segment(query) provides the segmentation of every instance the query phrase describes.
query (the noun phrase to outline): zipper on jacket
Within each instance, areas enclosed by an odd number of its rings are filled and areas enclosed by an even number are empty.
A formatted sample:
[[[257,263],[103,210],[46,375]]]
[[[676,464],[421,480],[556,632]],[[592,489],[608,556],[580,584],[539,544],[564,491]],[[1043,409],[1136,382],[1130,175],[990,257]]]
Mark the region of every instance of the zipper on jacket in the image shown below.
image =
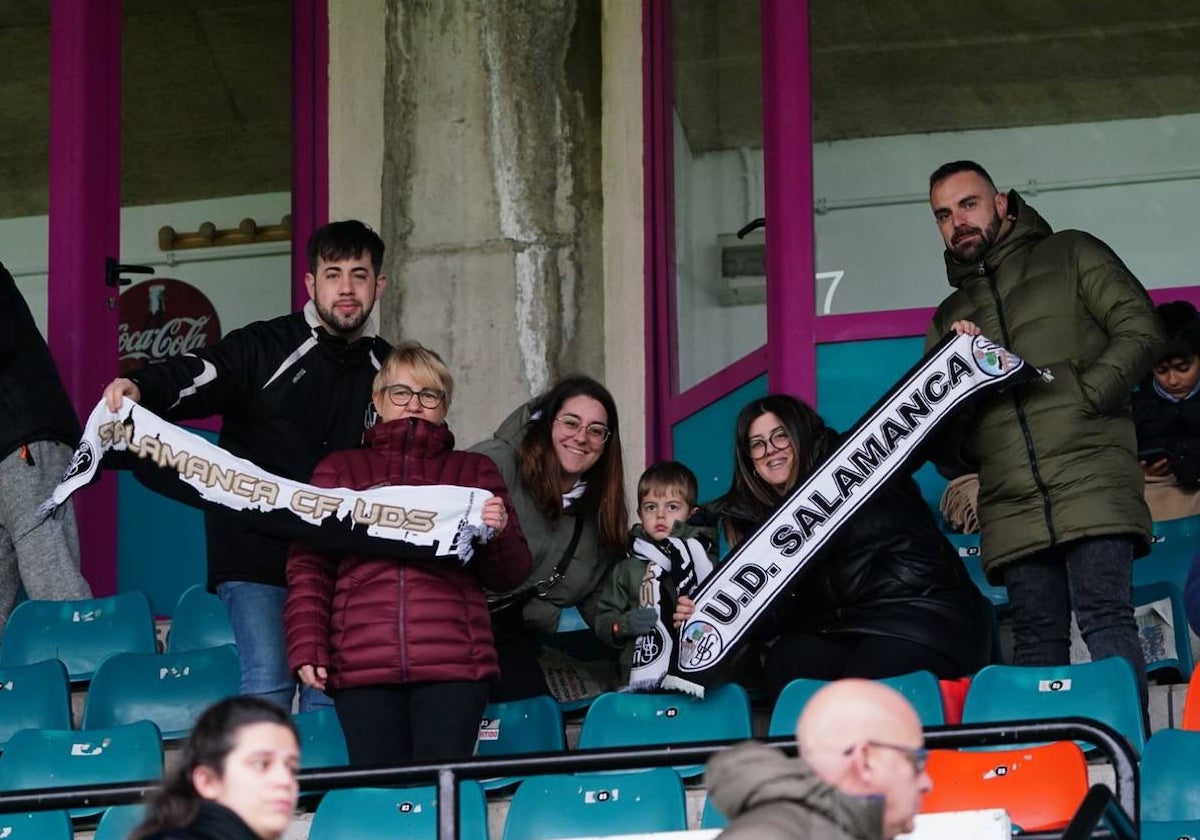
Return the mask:
[[[1031,431],[1028,424],[1019,390],[1013,389],[1013,400],[1019,423],[1025,442],[1032,475],[1043,502],[1043,514],[1051,545],[1057,544],[1057,539],[1052,516],[1052,499],[1041,476]],[[1004,346],[1011,349],[1012,345],[1002,302],[993,276],[987,272],[985,261],[979,260],[979,274],[986,278],[996,305]]]
[[[407,671],[407,652],[405,628],[405,602],[406,574],[405,564],[400,562],[398,572],[398,611],[397,615],[398,649],[398,666],[402,682],[408,683],[409,679]],[[406,439],[401,461],[400,485],[408,484],[410,458],[409,451],[411,441]],[[415,420],[410,420],[410,426],[415,426]],[[416,429],[410,429],[410,433]]]

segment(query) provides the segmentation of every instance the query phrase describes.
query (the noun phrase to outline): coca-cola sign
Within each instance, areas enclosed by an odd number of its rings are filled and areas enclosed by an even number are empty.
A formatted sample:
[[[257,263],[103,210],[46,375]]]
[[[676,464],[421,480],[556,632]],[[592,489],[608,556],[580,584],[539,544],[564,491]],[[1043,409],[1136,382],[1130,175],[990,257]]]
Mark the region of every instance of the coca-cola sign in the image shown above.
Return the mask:
[[[118,340],[120,370],[122,374],[211,345],[221,338],[219,319],[212,304],[204,293],[184,281],[168,278],[154,278],[132,286],[121,294],[119,305],[120,322]]]

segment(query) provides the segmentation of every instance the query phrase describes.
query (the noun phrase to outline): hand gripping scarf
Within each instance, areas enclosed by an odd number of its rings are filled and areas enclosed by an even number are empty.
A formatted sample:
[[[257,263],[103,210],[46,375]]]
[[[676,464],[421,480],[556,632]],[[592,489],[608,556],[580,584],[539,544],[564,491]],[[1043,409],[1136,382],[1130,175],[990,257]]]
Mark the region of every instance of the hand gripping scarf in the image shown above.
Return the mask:
[[[658,612],[658,622],[650,632],[636,637],[628,689],[632,691],[654,691],[660,688],[676,651],[672,617],[678,596],[692,597],[713,570],[706,545],[701,539],[672,537],[657,541],[639,537],[633,541],[633,554],[647,562],[639,594],[639,607],[654,607]]]
[[[381,487],[360,491],[316,487],[273,474],[165,420],[126,398],[115,415],[102,400],[90,414],[82,438],[58,488],[38,508],[38,517],[47,517],[77,490],[96,480],[106,453],[130,453],[139,479],[162,494],[195,508],[239,511],[257,530],[333,551],[408,559],[452,558],[465,564],[472,557],[474,541],[487,542],[492,530],[482,522],[482,505],[492,494],[484,489],[443,485]]]
[[[891,476],[904,473],[925,439],[961,405],[1001,386],[1049,376],[983,336],[949,335],[931,350],[853,426],[837,449],[831,453],[760,528],[733,551],[703,585],[695,600],[695,612],[680,630],[678,657],[662,687],[703,696],[705,685],[715,684],[755,622],[828,541]]]

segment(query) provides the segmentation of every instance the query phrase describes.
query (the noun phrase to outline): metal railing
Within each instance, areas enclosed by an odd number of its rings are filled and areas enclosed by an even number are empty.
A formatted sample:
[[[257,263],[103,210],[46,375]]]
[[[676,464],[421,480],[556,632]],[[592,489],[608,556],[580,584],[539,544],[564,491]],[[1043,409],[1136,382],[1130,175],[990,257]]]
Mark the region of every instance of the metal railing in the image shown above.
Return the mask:
[[[302,793],[345,788],[436,784],[438,840],[455,840],[458,835],[458,784],[461,780],[562,773],[586,772],[703,763],[713,754],[736,745],[739,741],[715,741],[702,743],[613,749],[595,749],[521,755],[502,759],[475,758],[449,763],[361,769],[309,769],[299,773]],[[925,728],[926,747],[938,749],[1026,744],[1066,740],[1084,741],[1098,748],[1115,770],[1115,802],[1136,826],[1138,822],[1138,772],[1136,755],[1126,739],[1105,723],[1083,718],[1060,719],[933,727]],[[0,793],[0,813],[110,806],[140,802],[158,787],[158,781]],[[767,738],[763,741],[793,756],[797,748],[792,737]],[[1021,834],[1030,840],[1061,837],[1059,832]]]

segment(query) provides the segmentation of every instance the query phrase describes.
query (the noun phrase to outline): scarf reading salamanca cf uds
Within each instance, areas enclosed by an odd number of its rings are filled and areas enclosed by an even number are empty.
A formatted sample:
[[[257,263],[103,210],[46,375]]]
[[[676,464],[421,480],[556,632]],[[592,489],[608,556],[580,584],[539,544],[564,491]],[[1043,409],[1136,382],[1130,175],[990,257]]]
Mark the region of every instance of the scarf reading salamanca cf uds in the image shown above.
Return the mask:
[[[704,685],[715,685],[756,621],[858,509],[891,477],[906,472],[923,442],[960,406],[1001,386],[1049,376],[983,336],[949,335],[936,345],[848,431],[840,444],[766,521],[721,563],[695,596],[695,611],[680,630],[678,656],[662,686],[703,697]]]
[[[114,414],[102,400],[90,414],[82,438],[60,484],[38,510],[39,517],[47,517],[74,492],[97,479],[106,452],[133,454],[133,468],[138,477],[157,491],[190,506],[205,509],[217,508],[237,511],[252,521],[254,529],[329,550],[408,559],[447,558],[464,564],[471,558],[475,541],[487,542],[493,531],[482,522],[482,505],[493,493],[479,488],[443,485],[378,487],[360,491],[313,486],[275,475],[159,417],[126,398]]]

